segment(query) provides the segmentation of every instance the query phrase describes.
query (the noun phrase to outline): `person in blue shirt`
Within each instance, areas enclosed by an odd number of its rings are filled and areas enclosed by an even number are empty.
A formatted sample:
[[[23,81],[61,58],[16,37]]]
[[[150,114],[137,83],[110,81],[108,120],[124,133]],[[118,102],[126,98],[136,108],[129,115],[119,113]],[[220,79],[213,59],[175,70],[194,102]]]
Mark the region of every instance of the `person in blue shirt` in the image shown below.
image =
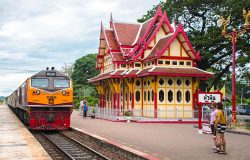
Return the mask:
[[[84,100],[83,105],[83,117],[86,118],[88,109],[86,100]]]

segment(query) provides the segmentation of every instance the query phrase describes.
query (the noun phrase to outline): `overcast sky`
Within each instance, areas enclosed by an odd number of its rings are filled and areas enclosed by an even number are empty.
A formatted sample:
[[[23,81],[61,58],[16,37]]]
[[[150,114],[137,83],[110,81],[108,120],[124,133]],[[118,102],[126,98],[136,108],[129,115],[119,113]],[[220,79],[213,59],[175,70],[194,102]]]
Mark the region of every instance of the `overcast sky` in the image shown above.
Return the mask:
[[[89,53],[96,53],[98,48],[100,29],[101,20],[107,28],[111,11],[114,19],[121,21],[129,21],[134,22],[161,0],[0,0],[0,86],[0,96],[8,96],[30,76],[40,70],[53,66],[57,69],[60,70],[64,63],[72,63],[77,59]]]

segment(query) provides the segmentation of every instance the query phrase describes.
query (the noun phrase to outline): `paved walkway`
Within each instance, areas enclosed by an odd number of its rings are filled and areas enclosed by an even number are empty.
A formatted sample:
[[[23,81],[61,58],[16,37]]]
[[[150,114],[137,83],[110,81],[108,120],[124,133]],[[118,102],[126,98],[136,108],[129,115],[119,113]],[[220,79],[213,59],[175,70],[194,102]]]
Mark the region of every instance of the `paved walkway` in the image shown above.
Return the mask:
[[[168,159],[175,160],[210,160],[214,159],[227,160],[248,160],[250,156],[249,147],[250,149],[250,138],[249,136],[226,133],[225,135],[227,142],[227,155],[220,155],[216,153],[213,153],[212,146],[212,136],[204,134],[200,135],[198,134],[197,129],[190,124],[179,124],[135,123],[117,122],[113,122],[105,120],[97,119],[89,119],[91,118],[84,119],[78,115],[79,112],[73,112],[72,117],[71,126],[76,127],[91,133],[96,134],[103,137],[114,141],[121,144],[138,150],[164,160]]]
[[[18,159],[22,160],[51,160],[50,156],[47,153],[32,135],[20,121],[12,111],[6,106],[1,106],[0,104],[0,160],[14,160]]]

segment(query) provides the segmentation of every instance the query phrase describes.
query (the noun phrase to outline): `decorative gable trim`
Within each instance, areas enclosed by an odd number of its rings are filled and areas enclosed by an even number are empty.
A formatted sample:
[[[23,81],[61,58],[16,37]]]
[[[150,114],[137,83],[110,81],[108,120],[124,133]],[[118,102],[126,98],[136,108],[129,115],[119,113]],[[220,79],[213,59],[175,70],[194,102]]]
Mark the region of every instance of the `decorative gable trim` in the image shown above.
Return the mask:
[[[171,44],[175,39],[175,38],[179,38],[177,37],[179,34],[183,34],[182,35],[185,40],[185,42],[180,42],[180,43],[184,49],[183,44],[183,43],[187,43],[188,47],[189,47],[190,51],[187,51],[186,49],[187,54],[191,57],[193,56],[194,58],[192,59],[200,60],[200,58],[199,54],[196,54],[192,46],[190,41],[187,36],[182,25],[180,24],[174,34],[171,38],[167,43],[163,49],[159,51],[157,51],[157,53],[155,57],[155,58],[159,58],[162,54],[164,54],[165,51],[169,48]]]

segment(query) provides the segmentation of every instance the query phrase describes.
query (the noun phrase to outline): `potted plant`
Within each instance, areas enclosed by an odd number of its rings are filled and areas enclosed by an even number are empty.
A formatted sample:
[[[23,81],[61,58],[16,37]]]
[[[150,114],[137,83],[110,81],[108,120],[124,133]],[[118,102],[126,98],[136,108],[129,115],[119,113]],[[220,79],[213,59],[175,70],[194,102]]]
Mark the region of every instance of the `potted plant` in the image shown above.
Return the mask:
[[[96,112],[94,108],[92,110],[91,118],[94,119],[95,118],[95,114]]]
[[[125,112],[124,115],[125,116],[127,116],[125,118],[127,119],[127,123],[128,121],[129,123],[132,118],[132,111],[129,110]]]

